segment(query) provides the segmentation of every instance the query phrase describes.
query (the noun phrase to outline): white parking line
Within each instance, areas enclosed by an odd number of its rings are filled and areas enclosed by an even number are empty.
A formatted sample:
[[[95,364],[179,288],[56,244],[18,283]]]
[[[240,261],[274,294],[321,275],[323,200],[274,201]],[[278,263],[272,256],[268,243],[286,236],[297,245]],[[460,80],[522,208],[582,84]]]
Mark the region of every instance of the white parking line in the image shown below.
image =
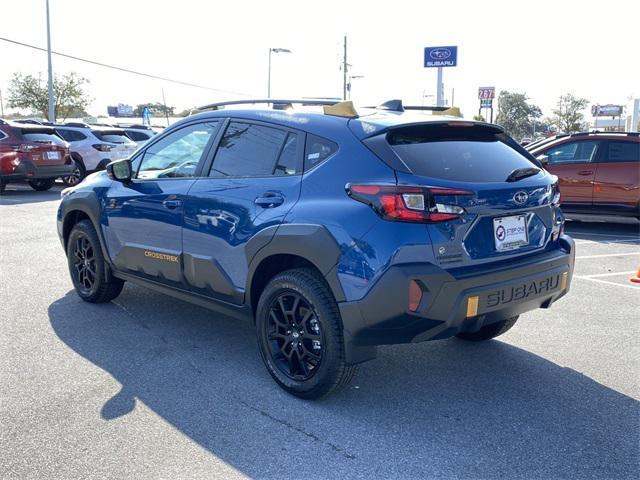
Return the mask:
[[[578,236],[605,236],[609,237],[630,238],[640,238],[638,235],[615,234],[613,234],[593,233],[585,232],[576,232],[572,234],[571,232],[567,232],[569,235],[573,237]]]
[[[625,284],[617,283],[605,280],[601,280],[601,279],[582,276],[578,276],[574,275],[574,278],[577,278],[583,280],[587,280],[599,283],[601,283],[609,285],[613,285],[621,287],[629,288],[637,290],[640,290],[640,286],[636,286],[631,284]]]
[[[640,255],[640,252],[626,252],[622,253],[618,253],[606,254],[594,255],[580,256],[576,256],[576,259],[583,259],[602,258],[606,257],[627,256],[633,256]]]
[[[575,244],[578,245],[588,244],[597,245],[601,245],[629,243],[634,244],[640,244],[640,238],[636,239],[629,239],[625,240],[621,239],[603,240],[576,239]]]
[[[635,269],[634,271],[617,272],[613,272],[598,274],[585,275],[581,275],[578,277],[585,278],[589,278],[604,277],[608,276],[625,275],[636,273]]]

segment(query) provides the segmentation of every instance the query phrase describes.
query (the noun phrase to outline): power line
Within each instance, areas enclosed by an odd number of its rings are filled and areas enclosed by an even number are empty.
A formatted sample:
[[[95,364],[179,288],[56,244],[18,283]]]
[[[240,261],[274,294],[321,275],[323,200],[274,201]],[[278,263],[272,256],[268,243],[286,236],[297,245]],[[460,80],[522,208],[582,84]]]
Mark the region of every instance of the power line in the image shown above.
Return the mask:
[[[249,97],[254,97],[254,95],[240,92],[225,90],[178,80],[168,78],[136,71],[129,69],[86,59],[71,55],[58,52],[52,50],[51,53],[55,55],[91,64],[132,74],[182,85],[197,88],[224,93]],[[29,48],[45,52],[47,52],[47,49],[2,37],[0,37],[0,40],[10,43]]]

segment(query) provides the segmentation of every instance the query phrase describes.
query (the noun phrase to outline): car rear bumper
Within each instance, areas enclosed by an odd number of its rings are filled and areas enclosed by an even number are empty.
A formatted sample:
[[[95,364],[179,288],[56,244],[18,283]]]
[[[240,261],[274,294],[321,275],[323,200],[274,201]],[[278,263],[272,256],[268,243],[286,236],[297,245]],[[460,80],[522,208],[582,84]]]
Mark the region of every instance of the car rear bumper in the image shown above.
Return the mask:
[[[49,179],[67,176],[73,173],[74,168],[74,164],[50,165],[37,165],[30,161],[21,161],[20,163],[11,174],[2,175],[3,180],[7,181],[14,181],[40,179]]]
[[[374,357],[376,345],[418,342],[447,338],[462,332],[473,332],[490,323],[502,320],[539,308],[548,308],[558,299],[568,292],[573,274],[575,253],[573,239],[563,235],[560,239],[561,248],[495,267],[478,269],[472,272],[446,271],[434,265],[421,263],[406,263],[390,266],[365,297],[358,301],[338,303],[343,321],[348,363],[357,363]],[[416,312],[409,311],[409,283],[416,280],[422,289],[422,297]]]

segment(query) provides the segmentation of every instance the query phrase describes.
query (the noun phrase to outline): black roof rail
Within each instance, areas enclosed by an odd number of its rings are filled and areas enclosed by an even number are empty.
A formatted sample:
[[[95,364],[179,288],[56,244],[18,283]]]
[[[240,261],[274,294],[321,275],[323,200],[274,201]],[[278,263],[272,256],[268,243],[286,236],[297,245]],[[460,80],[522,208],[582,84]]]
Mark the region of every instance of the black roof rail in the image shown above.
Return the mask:
[[[133,124],[120,123],[113,125],[120,128],[132,129],[141,130],[151,130],[151,127],[147,125],[137,124]]]
[[[226,106],[237,105],[267,104],[282,105],[286,105],[299,104],[305,106],[330,106],[340,102],[339,100],[331,99],[323,100],[325,99],[254,99],[250,100],[238,100],[219,102],[208,104],[194,109],[197,111],[218,110]]]
[[[89,128],[91,127],[87,124],[82,122],[67,122],[63,125],[66,126],[80,128]]]
[[[576,136],[599,135],[621,135],[636,136],[640,136],[640,132],[613,131],[603,131],[595,130],[597,131],[585,132],[579,132],[571,134],[572,137]]]

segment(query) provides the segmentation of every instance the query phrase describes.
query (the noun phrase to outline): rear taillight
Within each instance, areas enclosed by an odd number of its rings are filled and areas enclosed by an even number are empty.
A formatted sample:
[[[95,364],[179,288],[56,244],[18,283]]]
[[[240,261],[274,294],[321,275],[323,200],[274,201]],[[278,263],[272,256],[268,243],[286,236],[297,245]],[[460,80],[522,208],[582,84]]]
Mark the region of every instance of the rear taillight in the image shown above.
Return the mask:
[[[112,146],[104,144],[93,144],[92,147],[97,150],[103,152],[109,152],[112,150]]]
[[[11,147],[14,152],[23,153],[29,153],[33,150],[39,148],[35,145],[23,144],[19,145],[12,145]]]
[[[417,186],[354,184],[348,184],[346,188],[347,194],[353,199],[369,205],[379,215],[386,220],[425,223],[434,223],[452,220],[460,217],[466,211],[457,204],[455,197],[473,195],[472,191],[444,188],[429,188]]]

